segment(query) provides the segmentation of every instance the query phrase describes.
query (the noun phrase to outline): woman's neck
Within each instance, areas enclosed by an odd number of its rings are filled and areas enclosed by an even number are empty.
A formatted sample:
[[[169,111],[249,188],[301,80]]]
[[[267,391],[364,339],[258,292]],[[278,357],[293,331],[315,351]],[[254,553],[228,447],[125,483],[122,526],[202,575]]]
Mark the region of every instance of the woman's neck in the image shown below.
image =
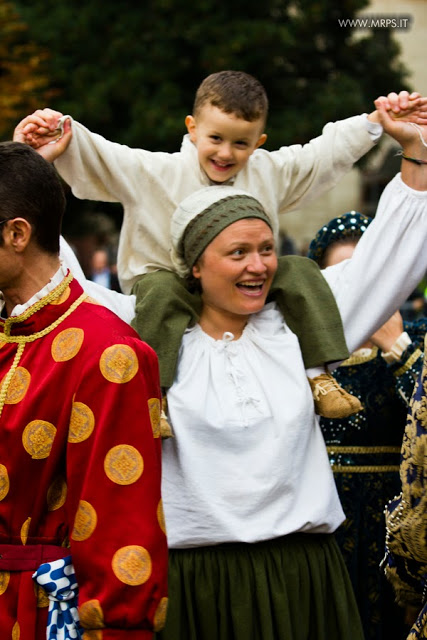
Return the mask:
[[[227,313],[222,310],[218,310],[205,305],[202,310],[199,322],[199,324],[205,333],[217,340],[222,339],[224,333],[229,332],[233,334],[235,339],[240,338],[246,325],[248,320],[248,316]]]

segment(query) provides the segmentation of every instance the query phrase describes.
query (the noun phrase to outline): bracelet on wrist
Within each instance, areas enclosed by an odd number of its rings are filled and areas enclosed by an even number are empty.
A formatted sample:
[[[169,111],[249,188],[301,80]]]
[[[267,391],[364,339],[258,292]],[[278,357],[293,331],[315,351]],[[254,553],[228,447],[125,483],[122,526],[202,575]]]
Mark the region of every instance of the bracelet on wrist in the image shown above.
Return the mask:
[[[405,155],[403,151],[399,151],[395,154],[399,156],[400,156],[404,159],[418,165],[427,165],[427,160],[424,160],[407,156],[408,155]]]

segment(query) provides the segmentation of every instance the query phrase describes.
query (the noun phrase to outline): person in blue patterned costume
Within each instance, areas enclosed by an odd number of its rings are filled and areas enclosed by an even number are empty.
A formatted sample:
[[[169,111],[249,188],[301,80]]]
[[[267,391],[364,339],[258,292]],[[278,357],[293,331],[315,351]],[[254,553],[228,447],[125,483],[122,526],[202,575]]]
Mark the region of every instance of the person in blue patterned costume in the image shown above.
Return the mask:
[[[402,613],[395,603],[392,591],[379,568],[379,564],[384,554],[384,506],[399,490],[399,453],[409,400],[416,380],[421,369],[424,336],[427,330],[427,318],[414,322],[403,322],[400,313],[396,312],[372,338],[334,371],[334,376],[345,389],[360,399],[364,410],[345,419],[321,419],[321,426],[346,519],[335,534],[348,568],[357,600],[367,640],[399,639],[405,637],[407,632]],[[350,257],[358,241],[372,220],[354,210],[330,221],[320,229],[310,245],[308,256],[324,268]]]
[[[385,572],[396,594],[396,600],[405,609],[407,622],[412,624],[407,640],[418,640],[427,638],[427,349],[425,348],[424,363],[410,403],[405,431],[402,445],[400,475],[402,485],[400,494],[389,503],[386,510],[386,546],[387,552],[384,562]]]

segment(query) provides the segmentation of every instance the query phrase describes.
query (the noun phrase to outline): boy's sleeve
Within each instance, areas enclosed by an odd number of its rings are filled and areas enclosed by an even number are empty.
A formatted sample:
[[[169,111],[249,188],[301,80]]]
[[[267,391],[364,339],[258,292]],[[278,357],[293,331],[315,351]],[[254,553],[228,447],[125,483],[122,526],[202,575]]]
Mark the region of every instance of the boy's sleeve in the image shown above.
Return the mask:
[[[264,180],[266,186],[276,195],[279,213],[283,213],[300,207],[337,184],[341,178],[351,170],[355,162],[373,147],[382,131],[382,126],[373,124],[380,132],[373,131],[365,114],[332,123],[328,123],[323,129],[322,134],[303,145],[291,145],[269,153],[262,150],[258,153],[259,167],[255,161],[253,164],[255,171],[259,171],[259,178]]]
[[[106,348],[85,366],[74,398],[69,429],[67,456],[68,499],[71,553],[79,589],[79,616],[87,638],[98,638],[101,631],[103,640],[140,640],[152,638],[153,631],[161,628],[165,619],[167,603],[167,543],[161,497],[160,400],[157,359],[153,351],[136,338],[126,337]]]
[[[72,127],[73,135],[69,146],[65,152],[57,158],[54,164],[62,178],[71,186],[73,194],[78,198],[107,202],[123,202],[129,199],[129,194],[141,192],[141,183],[145,180],[155,180],[159,167],[168,162],[169,154],[131,148],[125,145],[109,141],[102,136],[92,132],[78,122],[72,120]]]

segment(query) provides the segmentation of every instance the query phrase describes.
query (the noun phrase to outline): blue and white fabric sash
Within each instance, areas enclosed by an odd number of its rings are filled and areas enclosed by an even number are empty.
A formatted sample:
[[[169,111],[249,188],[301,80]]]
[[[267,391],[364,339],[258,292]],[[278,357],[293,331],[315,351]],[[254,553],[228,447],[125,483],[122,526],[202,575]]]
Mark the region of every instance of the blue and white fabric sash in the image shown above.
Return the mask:
[[[77,607],[78,587],[75,576],[71,555],[52,562],[42,564],[33,575],[33,579],[46,591],[49,599],[49,604],[46,640],[81,640],[83,636],[83,630],[79,622],[79,617]]]

